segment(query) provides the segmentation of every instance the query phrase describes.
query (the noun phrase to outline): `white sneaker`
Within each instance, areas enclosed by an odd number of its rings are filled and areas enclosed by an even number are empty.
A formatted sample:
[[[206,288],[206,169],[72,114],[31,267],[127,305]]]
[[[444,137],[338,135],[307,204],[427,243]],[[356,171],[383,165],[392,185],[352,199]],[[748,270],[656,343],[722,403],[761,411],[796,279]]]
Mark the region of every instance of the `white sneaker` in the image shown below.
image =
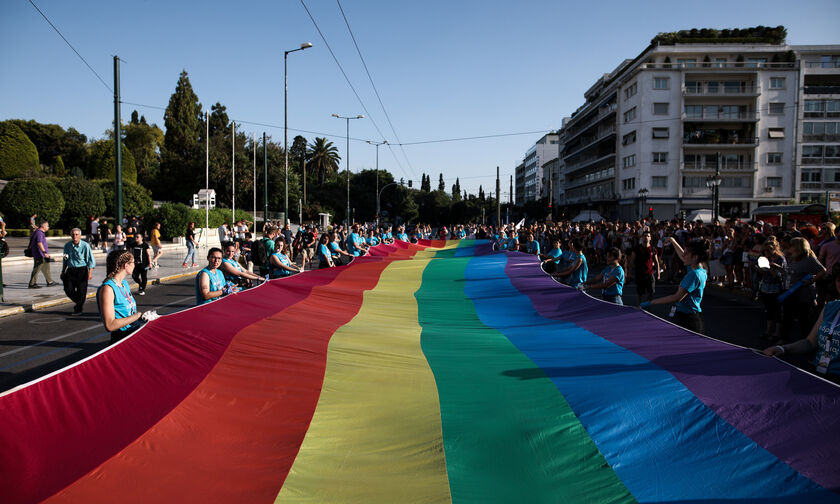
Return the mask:
[[[145,291],[143,290],[139,290],[138,293],[140,296],[144,296],[145,295]]]

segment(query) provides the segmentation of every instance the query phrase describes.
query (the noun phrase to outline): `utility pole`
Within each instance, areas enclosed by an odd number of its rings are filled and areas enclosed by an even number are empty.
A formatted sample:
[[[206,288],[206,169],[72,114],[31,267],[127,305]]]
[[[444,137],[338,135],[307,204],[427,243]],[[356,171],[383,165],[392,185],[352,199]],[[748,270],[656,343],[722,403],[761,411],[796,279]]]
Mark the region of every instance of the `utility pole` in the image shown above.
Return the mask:
[[[512,204],[513,198],[513,175],[511,175],[510,178],[510,185],[509,200],[509,204],[507,212],[507,218],[509,224],[510,222],[510,216],[512,208],[513,202]]]
[[[232,213],[231,226],[235,226],[235,185],[236,187],[235,178],[235,122],[232,122]]]
[[[205,151],[206,158],[205,183],[205,229],[209,229],[209,115],[208,111],[205,111],[205,121],[206,131],[205,138],[206,142]],[[205,231],[205,247],[209,249],[209,232]]]
[[[123,205],[122,182],[121,136],[120,90],[119,63],[119,57],[114,55],[114,119],[115,171],[115,202],[116,213],[115,217],[118,225],[123,225]]]
[[[256,223],[257,201],[257,197],[256,192],[257,188],[256,179],[257,181],[256,168],[256,134],[252,133],[253,162],[253,208],[254,226]]]
[[[264,218],[263,220],[265,226],[268,220],[268,188],[267,165],[267,151],[266,134],[267,133],[263,132],[264,163]]]
[[[500,188],[500,178],[499,167],[497,166],[496,188],[497,210],[497,226],[501,226],[501,211]]]

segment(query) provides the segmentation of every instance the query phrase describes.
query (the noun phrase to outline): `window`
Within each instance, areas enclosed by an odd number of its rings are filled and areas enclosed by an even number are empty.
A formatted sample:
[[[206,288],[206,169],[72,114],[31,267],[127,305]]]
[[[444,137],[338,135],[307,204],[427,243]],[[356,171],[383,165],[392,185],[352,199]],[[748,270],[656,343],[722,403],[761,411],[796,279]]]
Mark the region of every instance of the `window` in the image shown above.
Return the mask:
[[[697,188],[706,186],[706,176],[685,176],[682,183],[683,187],[693,187]]]
[[[629,122],[635,119],[636,117],[636,107],[634,107],[624,113],[624,123]]]
[[[813,171],[803,170],[801,174],[801,182],[821,182],[821,170]]]
[[[667,188],[667,182],[668,176],[652,176],[651,181],[651,186],[654,188]]]
[[[702,93],[702,83],[698,81],[685,81],[685,88],[688,93]]]
[[[752,177],[732,176],[722,177],[721,187],[733,187],[738,188],[745,187],[749,187],[751,184]]]
[[[822,100],[805,100],[804,112],[809,112],[820,113],[824,112],[825,108],[825,102]]]
[[[622,145],[628,145],[632,144],[636,142],[636,132],[635,130],[623,136],[622,141]]]
[[[771,102],[769,105],[769,114],[776,115],[780,115],[784,114],[785,103],[779,102]]]
[[[635,183],[635,178],[626,178],[628,179],[623,179],[622,184],[624,190],[631,190],[635,189],[636,184]]]
[[[656,89],[669,89],[669,81],[670,79],[666,77],[658,77],[653,79],[653,88]]]
[[[702,107],[704,108],[703,117],[708,119],[712,119],[718,117],[719,107],[716,105],[706,105]]]
[[[652,138],[657,139],[665,139],[669,138],[669,128],[652,128]]]
[[[785,87],[785,78],[783,77],[771,77],[770,80],[770,89],[784,89]]]
[[[823,153],[823,146],[819,145],[802,145],[802,158],[821,158]]]
[[[629,168],[635,166],[636,162],[636,156],[637,155],[633,154],[623,158],[622,163],[623,161],[623,168]]]
[[[677,61],[678,66],[684,68],[695,68],[696,66],[696,59],[694,58],[678,58]]]
[[[715,58],[715,65],[719,68],[724,68],[726,65],[727,59],[725,58]]]
[[[840,157],[840,145],[825,145],[824,148],[825,149],[824,153],[824,157],[829,158],[836,158]]]
[[[703,117],[703,106],[699,105],[685,105],[685,112],[686,118],[691,119],[699,119]]]
[[[783,153],[779,152],[770,152],[768,153],[767,154],[767,164],[780,164],[782,163]]]
[[[826,135],[837,135],[840,130],[840,122],[803,122],[803,135],[815,135],[819,136]]]
[[[766,183],[767,187],[777,188],[781,188],[782,186],[782,177],[772,177],[772,176],[766,178]]]
[[[669,110],[669,103],[665,102],[666,103],[653,103],[653,115],[667,115]]]
[[[747,58],[747,62],[746,67],[755,68],[761,66],[762,63],[766,63],[768,59],[764,58]]]
[[[652,162],[658,164],[668,163],[667,162],[668,153],[666,152],[653,152],[653,158]]]
[[[768,128],[768,137],[771,139],[781,139],[785,138],[785,133],[784,128]]]
[[[634,83],[625,88],[624,93],[625,100],[628,99],[633,96],[637,93],[637,83],[634,82]]]

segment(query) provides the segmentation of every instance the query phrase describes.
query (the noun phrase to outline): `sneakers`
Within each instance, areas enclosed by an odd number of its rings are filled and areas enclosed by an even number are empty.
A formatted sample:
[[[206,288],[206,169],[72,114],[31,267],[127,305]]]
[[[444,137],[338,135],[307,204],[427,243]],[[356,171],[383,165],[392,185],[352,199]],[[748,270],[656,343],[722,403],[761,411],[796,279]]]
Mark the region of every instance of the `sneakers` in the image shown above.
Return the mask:
[[[83,315],[83,312],[79,311],[75,311],[71,313],[71,316],[79,316]]]
[[[31,289],[39,289],[42,287],[38,285],[29,285],[28,288]]]
[[[183,263],[182,266],[182,268],[186,268],[188,267],[187,263]]]
[[[140,296],[144,296],[145,295],[145,291],[141,289],[141,290],[138,291],[138,293]]]
[[[193,268],[198,266],[198,264],[196,263],[192,263],[192,266]]]
[[[52,281],[52,282],[47,283],[47,287],[51,287],[52,286],[57,285],[57,282]]]

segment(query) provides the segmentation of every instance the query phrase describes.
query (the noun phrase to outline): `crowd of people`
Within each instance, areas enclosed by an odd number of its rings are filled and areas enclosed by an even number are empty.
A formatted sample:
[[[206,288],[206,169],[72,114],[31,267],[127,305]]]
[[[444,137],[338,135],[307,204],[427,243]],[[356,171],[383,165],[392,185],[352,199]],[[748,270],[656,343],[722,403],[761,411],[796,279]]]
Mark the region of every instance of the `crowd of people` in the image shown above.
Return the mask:
[[[702,299],[707,284],[740,292],[764,308],[765,324],[756,330],[767,343],[766,355],[815,352],[812,368],[836,379],[840,372],[840,344],[834,339],[840,332],[840,239],[833,223],[776,226],[762,222],[728,221],[714,224],[676,220],[666,221],[649,220],[595,223],[547,222],[493,227],[473,224],[436,227],[420,223],[410,227],[356,223],[348,227],[338,224],[323,230],[311,223],[293,233],[288,223],[267,222],[260,238],[253,235],[247,222],[224,223],[218,230],[221,247],[208,250],[207,265],[196,276],[196,304],[204,304],[270,279],[291,276],[307,269],[337,267],[369,253],[371,247],[396,241],[415,242],[425,239],[488,239],[496,250],[517,251],[539,256],[544,272],[569,286],[599,294],[606,302],[622,304],[626,284],[633,283],[639,308],[646,309],[653,305],[670,305],[670,321],[693,331],[704,334]],[[101,245],[110,251],[107,259],[108,279],[99,290],[98,303],[107,328],[117,340],[156,314],[139,317],[126,278],[132,277],[139,286],[138,295],[145,294],[147,270],[155,267],[162,253],[159,224],[152,225],[147,243],[142,221],[131,220],[114,228],[112,238],[102,231],[108,224],[92,218],[86,243],[80,229],[73,229],[63,252],[62,277],[67,295],[75,302],[74,313],[81,313],[88,282],[96,265],[91,249]],[[29,247],[34,263],[29,286],[36,288],[39,273],[52,285],[48,264],[51,258],[45,237],[49,222],[35,223]],[[181,266],[197,267],[195,225],[192,221],[183,232],[188,251]],[[677,284],[675,293],[657,297],[657,284]]]

